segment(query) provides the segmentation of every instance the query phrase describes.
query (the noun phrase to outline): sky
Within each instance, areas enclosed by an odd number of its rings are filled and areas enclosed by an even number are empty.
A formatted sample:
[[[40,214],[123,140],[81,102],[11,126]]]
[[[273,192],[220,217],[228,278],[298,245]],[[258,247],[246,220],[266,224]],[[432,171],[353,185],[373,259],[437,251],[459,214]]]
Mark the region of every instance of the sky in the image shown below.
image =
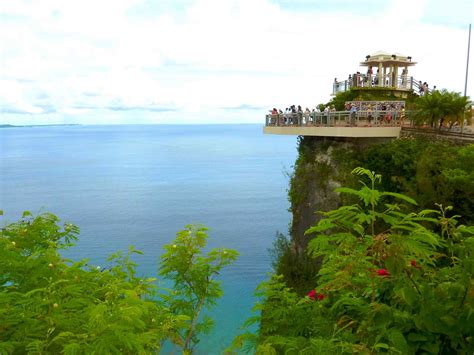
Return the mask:
[[[330,100],[334,78],[342,80],[357,71],[366,72],[359,64],[367,55],[379,51],[396,52],[412,57],[417,63],[409,72],[414,78],[451,91],[464,92],[469,23],[473,23],[474,13],[473,2],[469,0],[317,0],[0,0],[0,124],[140,124],[263,123],[265,114],[273,107],[284,109],[293,104],[311,108]],[[470,76],[467,93],[472,98],[474,94],[473,40],[471,40]]]

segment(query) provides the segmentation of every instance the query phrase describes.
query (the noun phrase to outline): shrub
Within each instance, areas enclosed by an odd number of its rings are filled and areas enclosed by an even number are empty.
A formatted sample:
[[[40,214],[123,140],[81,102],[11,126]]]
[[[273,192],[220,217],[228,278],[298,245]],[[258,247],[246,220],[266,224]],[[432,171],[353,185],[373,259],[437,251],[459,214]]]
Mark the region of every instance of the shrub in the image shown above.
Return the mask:
[[[316,234],[316,238],[310,242],[308,250],[313,257],[323,257],[322,266],[317,276],[316,287],[305,297],[298,296],[275,276],[260,286],[257,292],[262,300],[255,308],[262,313],[249,321],[262,323],[259,334],[244,333],[235,339],[234,347],[253,341],[258,352],[278,352],[317,353],[322,351],[329,353],[401,353],[405,354],[426,353],[472,353],[474,349],[474,246],[474,228],[457,224],[457,216],[448,216],[452,209],[439,206],[439,210],[424,210],[417,213],[404,213],[404,205],[414,205],[415,201],[404,195],[376,190],[375,185],[380,182],[382,176],[358,167],[352,173],[369,179],[369,184],[362,183],[361,189],[338,188],[338,192],[355,196],[360,200],[359,204],[344,206],[332,211],[323,213],[324,218],[306,232]]]

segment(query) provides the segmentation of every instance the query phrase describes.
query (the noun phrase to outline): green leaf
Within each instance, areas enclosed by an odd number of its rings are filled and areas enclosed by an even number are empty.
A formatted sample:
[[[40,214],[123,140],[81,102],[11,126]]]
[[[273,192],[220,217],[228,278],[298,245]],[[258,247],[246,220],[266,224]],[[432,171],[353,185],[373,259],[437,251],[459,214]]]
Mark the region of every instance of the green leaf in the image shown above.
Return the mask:
[[[381,195],[384,196],[390,196],[395,197],[409,203],[413,205],[417,205],[416,201],[413,199],[405,195],[399,193],[389,192],[382,192]]]
[[[388,344],[382,343],[377,343],[374,347],[374,349],[386,349],[386,350],[390,349],[390,346]]]
[[[407,286],[400,290],[402,299],[410,306],[412,307],[416,305],[418,302],[418,295],[416,291],[416,290],[411,287]]]
[[[388,332],[388,336],[393,346],[403,354],[406,354],[408,351],[408,345],[405,338],[400,330],[396,328],[391,328]]]

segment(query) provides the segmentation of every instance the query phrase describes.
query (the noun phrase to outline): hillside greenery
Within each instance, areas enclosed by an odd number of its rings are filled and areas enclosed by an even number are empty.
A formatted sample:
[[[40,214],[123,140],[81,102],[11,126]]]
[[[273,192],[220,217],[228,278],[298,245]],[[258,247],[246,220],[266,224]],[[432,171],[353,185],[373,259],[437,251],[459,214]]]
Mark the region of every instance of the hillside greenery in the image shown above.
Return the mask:
[[[359,189],[339,188],[337,192],[354,196],[358,202],[323,213],[323,218],[306,232],[318,235],[309,243],[308,254],[314,258],[322,258],[322,265],[306,295],[299,295],[286,285],[282,276],[275,275],[260,285],[257,295],[261,301],[254,307],[257,314],[248,320],[248,325],[257,322],[261,324],[258,334],[247,332],[236,337],[232,348],[264,354],[366,354],[385,353],[390,354],[451,353],[471,354],[474,350],[474,228],[458,224],[458,216],[452,214],[451,208],[438,205],[436,209],[426,209],[411,213],[407,206],[417,206],[416,202],[406,195],[378,190],[382,175],[358,167],[352,172],[362,179]]]

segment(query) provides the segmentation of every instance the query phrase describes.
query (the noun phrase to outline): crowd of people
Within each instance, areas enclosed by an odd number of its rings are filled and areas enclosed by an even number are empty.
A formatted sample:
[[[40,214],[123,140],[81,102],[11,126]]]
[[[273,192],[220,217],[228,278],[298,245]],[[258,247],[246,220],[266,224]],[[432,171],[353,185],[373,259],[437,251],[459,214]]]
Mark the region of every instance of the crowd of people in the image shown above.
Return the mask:
[[[304,124],[308,124],[316,122],[317,118],[320,117],[320,123],[328,123],[327,119],[329,115],[329,112],[335,112],[336,110],[334,106],[325,106],[321,112],[319,105],[311,109],[307,107],[303,110],[301,105],[291,105],[283,110],[275,108],[269,111],[271,114],[272,124],[285,125]]]
[[[395,72],[390,72],[385,74],[385,76],[381,76],[378,68],[375,75],[371,66],[368,69],[366,74],[363,74],[358,71],[355,73],[349,75],[347,80],[343,81],[338,81],[336,77],[334,80],[334,93],[348,90],[351,87],[363,87],[386,86],[408,88],[409,83],[408,76],[408,69],[404,68],[401,73],[399,77],[395,76]],[[383,82],[379,83],[380,77],[381,77]]]
[[[419,90],[419,95],[422,96],[427,93],[429,93],[429,86],[426,82],[422,83],[420,80],[418,84]],[[436,85],[434,88],[435,91],[436,87]]]
[[[361,120],[364,120],[369,126],[373,123],[381,124],[379,123],[392,124],[395,119],[402,124],[405,117],[405,101],[352,101],[345,103],[345,111],[339,111],[337,115],[335,114],[336,110],[334,106],[326,105],[319,105],[311,109],[307,107],[303,110],[302,105],[291,105],[283,110],[275,108],[269,110],[270,114],[268,118],[267,124],[280,126],[287,125],[335,125],[336,115],[339,120],[344,117],[344,124],[355,125]]]

